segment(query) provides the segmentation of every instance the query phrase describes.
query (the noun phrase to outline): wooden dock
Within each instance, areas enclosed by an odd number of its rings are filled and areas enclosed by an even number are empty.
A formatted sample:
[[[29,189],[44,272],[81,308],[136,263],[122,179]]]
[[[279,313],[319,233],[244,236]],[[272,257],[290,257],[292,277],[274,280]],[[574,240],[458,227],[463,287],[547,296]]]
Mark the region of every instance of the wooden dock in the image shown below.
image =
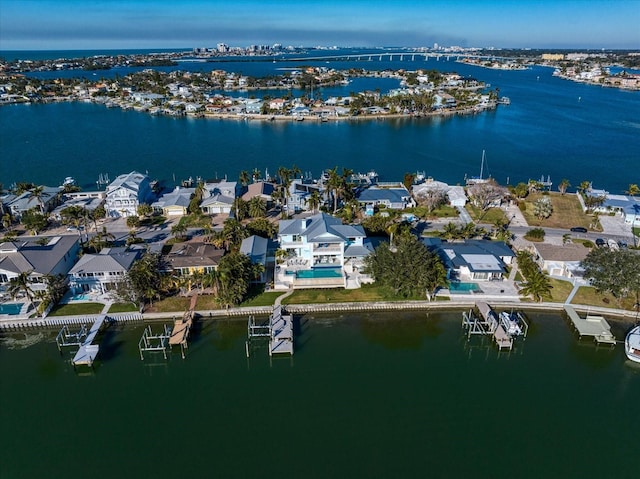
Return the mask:
[[[185,312],[182,318],[174,320],[174,325],[169,338],[169,348],[175,345],[179,345],[181,350],[181,355],[184,360],[185,356],[185,349],[188,349],[188,340],[195,316],[195,307],[197,300],[197,295],[194,295],[191,300],[189,310]]]
[[[600,343],[614,345],[618,342],[611,332],[610,326],[607,322],[604,317],[587,315],[584,319],[580,317],[572,306],[568,305],[564,305],[564,310],[581,338],[585,336],[593,337],[596,343],[602,344]]]
[[[105,314],[98,317],[89,330],[81,343],[77,352],[72,360],[73,366],[84,365],[92,366],[99,352],[99,344],[92,344],[96,336],[97,335],[106,319]]]
[[[512,336],[508,334],[500,323],[498,316],[488,304],[484,302],[478,301],[475,308],[479,311],[479,316],[472,311],[463,313],[463,327],[467,329],[467,337],[469,338],[473,335],[490,335],[493,339],[500,350],[505,349],[512,350],[514,341]]]

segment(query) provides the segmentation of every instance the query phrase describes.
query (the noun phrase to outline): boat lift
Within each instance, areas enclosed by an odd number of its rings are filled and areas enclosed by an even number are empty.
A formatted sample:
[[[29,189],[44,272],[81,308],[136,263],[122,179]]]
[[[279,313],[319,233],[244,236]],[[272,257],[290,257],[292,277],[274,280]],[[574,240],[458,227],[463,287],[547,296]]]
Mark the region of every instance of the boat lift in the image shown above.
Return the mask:
[[[141,360],[144,360],[144,352],[162,351],[164,359],[167,360],[167,349],[169,349],[169,339],[171,336],[171,329],[165,324],[163,327],[163,332],[156,334],[152,331],[151,325],[147,326],[144,331],[139,342],[139,349]]]

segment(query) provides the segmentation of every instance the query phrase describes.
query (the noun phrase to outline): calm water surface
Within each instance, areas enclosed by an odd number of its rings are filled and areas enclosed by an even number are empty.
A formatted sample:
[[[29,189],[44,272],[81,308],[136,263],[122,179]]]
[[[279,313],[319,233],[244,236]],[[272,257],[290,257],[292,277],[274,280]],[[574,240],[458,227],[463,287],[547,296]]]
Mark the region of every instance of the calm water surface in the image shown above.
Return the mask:
[[[453,62],[429,60],[410,62],[331,62],[328,66],[338,68],[434,68],[484,80],[511,98],[511,105],[475,116],[410,120],[314,123],[310,122],[273,123],[156,117],[133,111],[122,111],[89,104],[63,104],[0,107],[0,181],[7,185],[21,180],[53,185],[58,184],[67,176],[73,176],[86,188],[94,187],[99,173],[108,173],[112,179],[119,174],[136,169],[170,184],[190,176],[237,178],[240,171],[257,168],[274,174],[279,166],[295,165],[317,177],[324,168],[345,166],[361,172],[374,168],[386,181],[401,180],[404,173],[419,171],[452,184],[464,182],[464,177],[479,175],[482,150],[486,151],[485,175],[489,174],[504,184],[549,176],[556,185],[565,177],[575,187],[584,180],[592,180],[595,187],[608,189],[612,193],[622,193],[630,183],[640,183],[640,143],[637,139],[640,128],[640,93],[579,84],[552,77],[550,68],[535,67],[525,71],[505,72],[479,68]],[[256,75],[278,73],[277,69],[289,66],[300,67],[300,63],[226,62],[203,65]],[[377,86],[385,91],[395,86],[395,81],[364,79],[347,86],[325,92],[324,97]]]
[[[460,313],[372,315],[302,317],[297,332],[295,357],[269,360],[266,350],[257,350],[249,361],[244,352],[245,322],[206,322],[201,325],[183,362],[177,352],[166,362],[159,356],[141,361],[136,348],[142,327],[108,331],[102,341],[102,358],[93,375],[78,375],[58,352],[52,335],[25,349],[12,349],[21,335],[4,337],[0,349],[0,393],[2,397],[0,453],[2,478],[75,477],[86,473],[92,477],[427,477],[532,478],[637,477],[640,382],[640,369],[628,364],[621,348],[598,350],[588,342],[578,343],[561,317],[543,314],[533,317],[529,338],[510,354],[501,353],[477,340],[468,345],[460,330]]]

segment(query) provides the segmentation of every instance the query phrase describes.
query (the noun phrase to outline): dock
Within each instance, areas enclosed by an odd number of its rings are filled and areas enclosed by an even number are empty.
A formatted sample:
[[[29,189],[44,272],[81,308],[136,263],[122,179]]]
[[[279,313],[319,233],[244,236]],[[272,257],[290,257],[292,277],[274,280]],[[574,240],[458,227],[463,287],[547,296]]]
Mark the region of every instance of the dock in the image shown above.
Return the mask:
[[[293,355],[294,351],[293,344],[293,319],[292,315],[284,315],[282,312],[282,307],[278,304],[274,309],[270,317],[270,330],[269,353],[272,357],[275,354],[288,354]]]
[[[80,365],[86,365],[92,367],[99,351],[99,344],[93,344],[93,341],[103,325],[106,319],[106,315],[101,315],[96,320],[88,331],[79,345],[79,349],[72,360],[73,367]]]
[[[487,303],[478,301],[475,307],[480,315],[476,315],[473,310],[467,312],[463,312],[463,318],[462,325],[467,331],[468,340],[473,335],[490,335],[500,350],[507,349],[512,350],[514,342],[514,334],[510,334],[503,326],[497,315]]]
[[[188,311],[186,311],[181,319],[176,319],[169,338],[169,347],[179,345],[181,350],[181,355],[184,360],[185,356],[185,349],[188,349],[188,340],[195,316],[195,307],[197,300],[197,295],[194,295],[191,300],[190,306]]]
[[[268,348],[269,356],[284,354],[294,355],[294,339],[293,316],[284,314],[282,306],[279,305],[274,307],[272,312],[269,317],[268,321],[261,323],[257,323],[254,316],[249,316],[248,320],[247,331],[248,338],[245,344],[246,348],[246,356],[249,357],[254,341],[259,339],[268,340]]]
[[[613,334],[611,332],[610,326],[603,316],[593,316],[587,315],[584,319],[580,317],[571,305],[564,305],[564,309],[578,334],[581,339],[584,336],[593,337],[595,342],[598,344],[605,344],[616,345],[617,341]]]

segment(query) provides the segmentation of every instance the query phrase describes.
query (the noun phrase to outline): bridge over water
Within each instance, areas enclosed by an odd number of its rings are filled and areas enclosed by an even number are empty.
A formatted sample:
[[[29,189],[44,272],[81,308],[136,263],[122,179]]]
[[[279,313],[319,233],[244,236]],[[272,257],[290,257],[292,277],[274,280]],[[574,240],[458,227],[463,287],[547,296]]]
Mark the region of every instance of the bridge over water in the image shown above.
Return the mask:
[[[413,52],[385,52],[383,53],[370,53],[329,55],[300,57],[294,57],[283,59],[275,59],[275,61],[372,61],[411,61],[422,60],[426,61],[430,58],[435,58],[438,62],[442,57],[448,61],[452,59],[458,60],[461,58],[469,58],[489,60],[505,60],[509,58],[492,55],[484,55],[459,53]]]

